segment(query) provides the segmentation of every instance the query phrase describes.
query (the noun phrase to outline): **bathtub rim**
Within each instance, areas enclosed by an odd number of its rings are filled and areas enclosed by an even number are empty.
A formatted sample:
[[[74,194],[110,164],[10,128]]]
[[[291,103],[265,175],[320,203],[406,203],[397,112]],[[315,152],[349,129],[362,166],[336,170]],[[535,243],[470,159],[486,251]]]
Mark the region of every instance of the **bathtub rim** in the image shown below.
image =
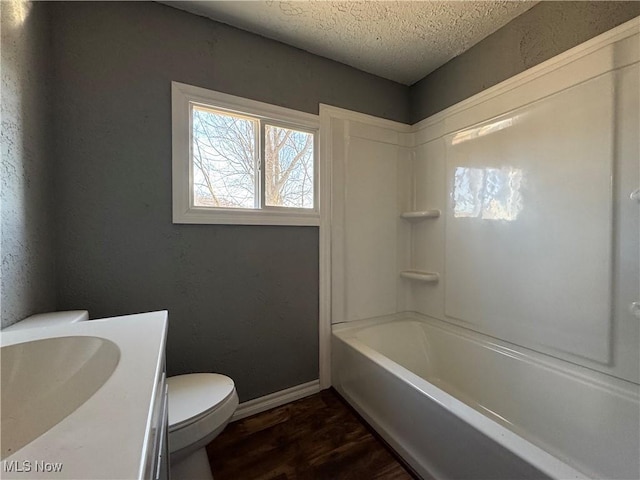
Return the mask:
[[[370,347],[356,338],[356,333],[365,328],[401,321],[416,321],[451,334],[460,336],[481,346],[552,371],[556,373],[586,382],[598,388],[605,389],[628,400],[640,403],[640,395],[637,384],[564,361],[524,348],[496,340],[492,337],[413,312],[403,313],[365,319],[333,325],[332,335],[408,385],[444,408],[449,412],[509,451],[550,477],[564,479],[595,479],[600,477],[589,469],[580,470],[572,464],[570,459],[560,458],[515,432],[522,429],[514,425],[513,430],[500,422],[450,394]],[[340,387],[338,391],[351,403],[362,416],[383,432],[385,428],[380,424]],[[392,445],[411,457],[411,453],[388,434],[379,433]],[[549,447],[552,452],[556,449]]]
[[[631,401],[640,402],[640,384],[599,371],[525,347],[515,344],[445,321],[415,312],[401,312],[399,313],[335,324],[332,327],[332,334],[336,333],[340,338],[349,339],[355,339],[355,332],[365,328],[383,324],[405,321],[414,321],[425,324],[438,330],[461,337],[473,343],[525,362],[537,365],[573,379],[577,378],[596,387],[612,391],[624,398]]]

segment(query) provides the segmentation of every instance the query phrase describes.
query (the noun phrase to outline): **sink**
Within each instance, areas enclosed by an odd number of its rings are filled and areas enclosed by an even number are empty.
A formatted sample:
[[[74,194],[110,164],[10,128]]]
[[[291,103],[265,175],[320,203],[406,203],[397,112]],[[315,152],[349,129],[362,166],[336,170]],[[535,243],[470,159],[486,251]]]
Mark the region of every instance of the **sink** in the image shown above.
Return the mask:
[[[63,420],[91,398],[112,375],[120,359],[120,350],[117,345],[108,339],[92,336],[66,336],[41,339],[5,346],[0,349],[1,369],[1,460],[5,459],[49,430]]]
[[[164,371],[164,357],[167,326],[167,311],[157,311],[37,328],[22,328],[0,331],[0,402],[0,479],[48,479],[81,480],[115,478],[143,480],[148,477],[145,464],[154,437],[152,409],[162,392],[159,388]],[[47,466],[61,468],[57,470],[46,470]]]

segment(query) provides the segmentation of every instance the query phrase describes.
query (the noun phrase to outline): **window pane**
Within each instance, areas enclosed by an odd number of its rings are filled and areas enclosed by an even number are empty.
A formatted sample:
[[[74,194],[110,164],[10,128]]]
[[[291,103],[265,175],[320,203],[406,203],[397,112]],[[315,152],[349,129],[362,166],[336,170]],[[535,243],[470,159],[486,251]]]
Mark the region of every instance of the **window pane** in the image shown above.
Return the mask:
[[[238,208],[257,208],[256,197],[256,133],[258,129],[257,121],[192,105],[192,149],[194,196],[193,201],[195,206]]]
[[[275,126],[265,125],[265,205],[301,208],[313,208],[314,192],[314,175],[313,134]]]

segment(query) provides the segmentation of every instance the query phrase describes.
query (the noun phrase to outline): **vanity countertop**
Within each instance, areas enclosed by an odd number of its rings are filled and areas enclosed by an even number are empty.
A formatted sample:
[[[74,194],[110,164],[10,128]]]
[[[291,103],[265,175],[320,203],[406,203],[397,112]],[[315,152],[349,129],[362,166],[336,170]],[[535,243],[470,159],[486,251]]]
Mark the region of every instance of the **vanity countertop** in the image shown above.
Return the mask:
[[[101,387],[76,409],[39,436],[0,462],[0,474],[1,478],[32,479],[46,478],[61,479],[136,479],[143,478],[152,425],[152,411],[157,397],[163,393],[158,391],[159,380],[163,372],[167,326],[167,311],[158,311],[42,328],[0,332],[0,345],[4,347],[51,338],[72,337],[95,337],[113,342],[119,349],[119,359],[112,374]],[[26,394],[24,400],[27,409],[33,400]],[[3,372],[10,366],[3,364]]]

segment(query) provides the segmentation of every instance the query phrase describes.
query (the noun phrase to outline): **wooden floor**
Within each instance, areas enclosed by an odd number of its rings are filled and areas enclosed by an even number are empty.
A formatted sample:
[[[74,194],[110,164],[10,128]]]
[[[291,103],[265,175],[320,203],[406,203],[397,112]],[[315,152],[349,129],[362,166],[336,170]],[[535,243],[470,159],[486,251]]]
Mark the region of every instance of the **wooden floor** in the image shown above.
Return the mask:
[[[368,428],[334,390],[330,389],[306,398],[230,424],[207,448],[212,471],[216,480],[259,480],[325,479],[329,480],[346,479],[377,479],[410,480],[414,478],[398,461],[386,446],[370,432]]]

